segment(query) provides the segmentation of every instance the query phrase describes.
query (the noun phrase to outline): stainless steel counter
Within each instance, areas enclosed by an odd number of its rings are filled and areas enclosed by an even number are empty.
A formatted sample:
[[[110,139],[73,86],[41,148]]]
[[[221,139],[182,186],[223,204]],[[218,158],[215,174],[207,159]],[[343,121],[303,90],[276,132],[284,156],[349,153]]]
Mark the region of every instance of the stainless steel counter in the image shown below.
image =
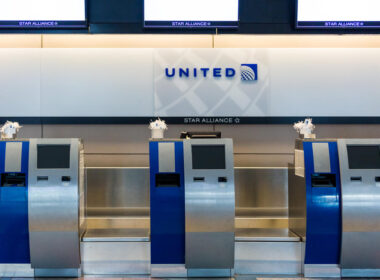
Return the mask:
[[[237,228],[235,231],[235,241],[259,241],[282,242],[300,242],[300,237],[296,235],[288,229],[269,229],[249,228]]]
[[[129,274],[150,274],[150,247],[149,236],[150,220],[149,197],[149,168],[88,168],[87,173],[87,220],[88,228],[82,242],[82,260],[84,274],[112,274],[116,275]],[[235,248],[235,273],[240,274],[262,274],[275,273],[296,275],[301,273],[301,262],[302,254],[300,238],[288,231],[288,172],[287,168],[235,168],[235,186],[236,198],[235,225],[236,229]]]
[[[118,228],[149,228],[150,221],[149,204],[149,168],[87,168],[87,229]],[[288,201],[287,197],[288,187],[288,179],[287,168],[245,168],[235,168],[236,217],[235,224],[237,228],[288,228]]]
[[[89,229],[85,234],[82,240],[85,242],[134,242],[149,241],[149,229],[138,229],[134,228],[130,229],[110,229]]]

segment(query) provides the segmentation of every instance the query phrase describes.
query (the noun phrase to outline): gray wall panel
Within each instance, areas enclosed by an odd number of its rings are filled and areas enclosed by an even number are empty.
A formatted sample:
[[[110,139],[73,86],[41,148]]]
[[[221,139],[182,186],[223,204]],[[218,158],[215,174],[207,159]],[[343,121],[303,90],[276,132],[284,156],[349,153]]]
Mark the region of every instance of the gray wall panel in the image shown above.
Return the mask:
[[[22,125],[22,123],[19,124],[23,126],[22,127],[19,132],[17,136],[19,137],[17,138],[41,138],[42,136],[42,125]]]
[[[268,153],[266,154],[235,154],[234,159],[236,168],[237,167],[287,167],[288,163],[292,161],[293,155],[294,154],[274,154]]]
[[[184,131],[214,131],[214,126],[212,125],[170,125],[169,124],[168,129],[165,133],[165,138],[179,138],[181,132]]]
[[[147,154],[90,154],[85,154],[85,162],[87,167],[149,167],[149,155]]]
[[[83,139],[85,147],[85,154],[129,154],[148,153],[148,140],[150,136],[150,132],[147,125],[44,125],[44,137],[50,138],[73,137],[78,137]]]
[[[153,55],[151,49],[105,49],[43,49],[41,60],[41,116],[154,116],[153,107]]]
[[[248,154],[256,153],[268,153],[272,154],[277,153],[291,153],[294,146],[294,140],[297,136],[297,134],[294,130],[291,125],[244,125],[234,126],[228,125],[224,126],[216,125],[215,129],[222,132],[222,137],[230,137],[234,138],[234,153],[250,153]]]

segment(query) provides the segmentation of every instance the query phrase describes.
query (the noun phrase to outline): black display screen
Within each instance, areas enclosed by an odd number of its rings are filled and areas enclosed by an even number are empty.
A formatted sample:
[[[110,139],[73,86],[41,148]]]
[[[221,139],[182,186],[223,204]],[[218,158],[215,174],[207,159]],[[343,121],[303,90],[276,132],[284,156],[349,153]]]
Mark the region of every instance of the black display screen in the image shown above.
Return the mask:
[[[52,145],[37,145],[37,169],[66,169],[70,168],[70,145]]]
[[[380,169],[380,145],[347,145],[347,149],[349,165],[349,169]]]
[[[226,169],[225,154],[225,145],[192,145],[192,161],[193,169]]]

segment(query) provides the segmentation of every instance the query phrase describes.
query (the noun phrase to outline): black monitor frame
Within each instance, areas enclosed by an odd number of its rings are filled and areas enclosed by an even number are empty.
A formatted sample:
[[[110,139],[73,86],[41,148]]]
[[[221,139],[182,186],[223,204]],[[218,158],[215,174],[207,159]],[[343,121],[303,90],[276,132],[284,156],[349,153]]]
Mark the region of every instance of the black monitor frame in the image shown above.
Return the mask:
[[[300,23],[298,20],[298,4],[299,0],[296,0],[295,11],[295,25],[296,29],[316,29],[337,30],[348,29],[352,30],[359,29],[380,29],[380,21],[372,22],[347,21],[324,21],[312,22],[314,21]]]
[[[238,17],[237,21],[180,21],[182,20],[176,21],[145,21],[145,0],[143,0],[143,28],[162,28],[185,29],[215,29],[217,28],[236,29],[239,27],[240,17],[240,0],[238,0]]]
[[[38,21],[27,21],[29,20],[22,21],[18,20],[12,21],[0,21],[0,29],[27,29],[25,30],[31,29],[35,30],[36,29],[49,29],[47,30],[56,29],[83,29],[88,28],[88,0],[84,0],[85,17],[85,21],[48,21],[44,20]]]

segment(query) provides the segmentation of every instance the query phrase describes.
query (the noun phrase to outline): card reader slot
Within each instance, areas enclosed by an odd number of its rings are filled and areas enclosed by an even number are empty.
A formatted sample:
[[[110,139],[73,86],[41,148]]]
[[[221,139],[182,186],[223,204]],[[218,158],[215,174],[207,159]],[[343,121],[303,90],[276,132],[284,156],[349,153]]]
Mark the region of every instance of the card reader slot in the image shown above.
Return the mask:
[[[228,180],[227,177],[218,177],[218,182],[221,183],[227,183]]]
[[[349,179],[353,182],[361,182],[362,181],[362,177],[360,176],[354,176]]]
[[[334,174],[321,174],[317,173],[319,174],[312,174],[311,183],[312,183],[312,187],[332,187],[332,188],[336,187],[336,175]]]
[[[26,185],[26,174],[24,173],[2,173],[1,176],[1,186],[4,187],[25,187]]]
[[[48,176],[37,176],[37,181],[48,181]]]
[[[193,180],[195,182],[204,182],[205,181],[205,177],[194,177]]]
[[[156,175],[155,182],[156,182],[155,186],[158,187],[179,187],[181,186],[180,179],[180,174],[176,173],[170,174],[165,174],[159,173],[157,174]]]
[[[69,176],[62,176],[61,179],[62,182],[70,182],[71,181],[71,177]]]

